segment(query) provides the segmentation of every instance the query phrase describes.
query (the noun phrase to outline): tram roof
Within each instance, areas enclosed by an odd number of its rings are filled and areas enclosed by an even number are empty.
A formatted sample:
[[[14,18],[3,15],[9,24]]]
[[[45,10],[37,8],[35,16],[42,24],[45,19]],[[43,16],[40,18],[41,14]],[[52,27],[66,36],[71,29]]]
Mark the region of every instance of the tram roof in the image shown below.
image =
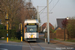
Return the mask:
[[[28,19],[23,22],[25,23],[39,23],[37,19]]]

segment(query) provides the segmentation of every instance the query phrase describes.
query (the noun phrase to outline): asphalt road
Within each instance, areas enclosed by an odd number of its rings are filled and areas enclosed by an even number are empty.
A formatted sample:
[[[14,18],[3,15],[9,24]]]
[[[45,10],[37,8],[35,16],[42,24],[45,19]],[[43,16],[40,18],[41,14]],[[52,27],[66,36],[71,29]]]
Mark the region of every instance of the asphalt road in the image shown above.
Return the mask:
[[[0,50],[22,50],[22,46],[18,46],[12,45],[0,45]]]
[[[45,43],[44,41],[39,39],[38,42],[13,42],[9,41],[8,43],[5,41],[1,41],[0,39],[0,50],[75,50],[75,47],[74,49],[75,45],[66,46],[61,44],[51,44],[53,43],[49,44]]]

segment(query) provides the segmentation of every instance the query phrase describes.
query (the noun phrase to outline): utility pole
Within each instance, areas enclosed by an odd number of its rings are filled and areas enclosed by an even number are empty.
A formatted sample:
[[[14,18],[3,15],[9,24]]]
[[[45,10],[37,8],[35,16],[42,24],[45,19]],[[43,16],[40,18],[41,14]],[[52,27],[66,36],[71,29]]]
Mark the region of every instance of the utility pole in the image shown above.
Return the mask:
[[[8,41],[8,19],[7,21],[7,43]],[[8,18],[8,13],[7,15],[7,20]]]
[[[50,41],[49,37],[50,39],[49,34],[49,0],[47,0],[47,33],[48,43],[48,45]]]
[[[5,19],[7,23],[7,28],[6,26],[7,34],[7,44],[8,42],[8,22],[9,18],[8,17],[8,13],[6,13],[6,15]]]
[[[21,43],[23,41],[22,32],[22,22],[21,25]]]
[[[39,22],[39,17],[38,6],[37,7],[37,18]]]

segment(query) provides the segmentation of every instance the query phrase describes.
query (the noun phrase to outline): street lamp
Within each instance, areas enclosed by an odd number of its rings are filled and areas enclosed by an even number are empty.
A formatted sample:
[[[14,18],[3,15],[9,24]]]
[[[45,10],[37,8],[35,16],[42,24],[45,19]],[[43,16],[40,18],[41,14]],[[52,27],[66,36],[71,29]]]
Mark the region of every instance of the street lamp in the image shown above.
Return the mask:
[[[69,17],[67,17],[67,20],[69,20]]]
[[[7,28],[6,26],[7,34],[7,43],[8,41],[8,22],[9,18],[8,17],[8,13],[6,13],[5,19],[7,23]]]

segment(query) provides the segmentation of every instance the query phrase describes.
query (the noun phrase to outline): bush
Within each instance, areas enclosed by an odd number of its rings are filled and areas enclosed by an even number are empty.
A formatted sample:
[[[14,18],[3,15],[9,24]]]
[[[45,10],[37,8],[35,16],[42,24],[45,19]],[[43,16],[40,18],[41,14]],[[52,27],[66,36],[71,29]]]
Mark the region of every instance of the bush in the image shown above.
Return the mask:
[[[16,30],[8,30],[8,37],[12,39],[20,39],[21,35],[20,31],[16,32]],[[0,30],[0,37],[5,37],[6,39],[7,35],[7,30]]]
[[[15,39],[16,35],[16,30],[9,30],[8,36],[10,37],[8,38],[14,37]]]
[[[0,30],[0,37],[6,37],[6,30]]]
[[[6,33],[5,26],[1,24],[0,25],[0,37],[6,37]]]
[[[5,26],[1,24],[0,25],[0,30],[6,29],[5,28]]]
[[[67,28],[69,37],[74,38],[75,38],[75,19],[69,19],[68,21]]]
[[[50,26],[50,33],[54,33],[54,28],[53,30]]]

